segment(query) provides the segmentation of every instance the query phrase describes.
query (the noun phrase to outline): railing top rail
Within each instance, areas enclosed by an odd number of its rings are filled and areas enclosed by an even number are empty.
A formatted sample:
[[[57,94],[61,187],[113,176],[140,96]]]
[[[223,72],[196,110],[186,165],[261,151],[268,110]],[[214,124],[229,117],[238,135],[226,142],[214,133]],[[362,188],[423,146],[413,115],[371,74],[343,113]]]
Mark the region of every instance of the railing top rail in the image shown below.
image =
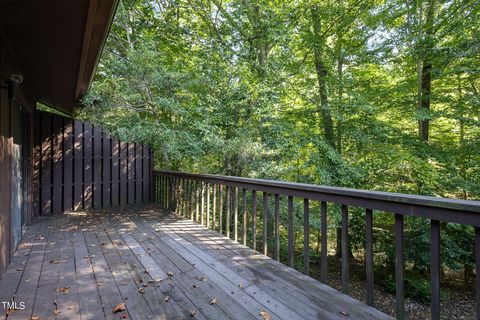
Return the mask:
[[[237,177],[207,174],[195,174],[182,172],[161,170],[155,172],[166,175],[197,180],[207,180],[214,183],[232,184],[243,187],[252,189],[269,191],[273,188],[278,190],[280,194],[283,188],[285,195],[294,192],[296,196],[303,196],[300,194],[304,191],[307,198],[313,194],[330,195],[336,198],[342,197],[387,202],[393,204],[428,207],[467,212],[472,213],[480,213],[480,201],[465,200],[417,195],[366,190],[300,183],[281,181]],[[407,214],[410,212],[402,212]]]

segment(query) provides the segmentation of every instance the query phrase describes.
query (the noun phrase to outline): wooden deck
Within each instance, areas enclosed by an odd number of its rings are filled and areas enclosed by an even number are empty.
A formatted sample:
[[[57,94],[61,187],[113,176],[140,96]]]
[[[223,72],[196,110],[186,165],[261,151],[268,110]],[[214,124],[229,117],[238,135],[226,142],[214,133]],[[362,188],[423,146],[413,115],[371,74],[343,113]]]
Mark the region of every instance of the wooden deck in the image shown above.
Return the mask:
[[[39,219],[30,226],[10,266],[0,283],[0,302],[14,299],[18,307],[22,301],[26,308],[0,314],[1,319],[76,319],[199,319],[392,319],[384,314],[317,281],[204,227],[157,209],[144,208],[140,210],[97,213],[85,212]],[[126,310],[114,314],[111,308],[125,302]]]

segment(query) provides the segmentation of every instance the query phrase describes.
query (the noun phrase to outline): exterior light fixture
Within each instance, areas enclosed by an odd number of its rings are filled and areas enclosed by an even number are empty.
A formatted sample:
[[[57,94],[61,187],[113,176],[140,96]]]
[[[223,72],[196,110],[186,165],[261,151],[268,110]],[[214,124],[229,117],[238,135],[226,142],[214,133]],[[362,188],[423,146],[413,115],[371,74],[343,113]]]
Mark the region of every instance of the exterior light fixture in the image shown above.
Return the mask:
[[[9,72],[5,74],[8,75],[4,78],[6,78],[7,85],[1,87],[8,90],[8,99],[13,100],[15,99],[16,88],[23,82],[23,75],[19,72]]]

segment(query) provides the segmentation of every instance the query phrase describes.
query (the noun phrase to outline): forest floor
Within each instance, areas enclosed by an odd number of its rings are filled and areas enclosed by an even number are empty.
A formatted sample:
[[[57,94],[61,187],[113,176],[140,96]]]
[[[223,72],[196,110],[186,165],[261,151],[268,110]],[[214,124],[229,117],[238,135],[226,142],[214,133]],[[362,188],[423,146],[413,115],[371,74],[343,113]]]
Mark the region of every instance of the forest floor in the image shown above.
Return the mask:
[[[441,319],[464,320],[471,319],[475,319],[475,296],[473,286],[466,287],[462,278],[457,274],[452,274],[443,276],[441,286],[442,290],[441,311]],[[360,301],[365,302],[366,293],[365,274],[363,262],[358,260],[353,260],[350,267],[349,295]],[[387,291],[380,284],[375,284],[374,291],[374,303],[376,308],[392,316],[395,316],[395,294]],[[405,298],[405,310],[407,314],[407,319],[431,319],[430,307],[430,303],[421,303],[409,298]],[[328,285],[340,290],[341,286],[341,260],[334,256],[329,256],[329,281]],[[315,270],[320,271],[320,266],[311,266],[310,269],[312,273],[311,276],[318,279],[320,278],[320,274],[315,274]]]

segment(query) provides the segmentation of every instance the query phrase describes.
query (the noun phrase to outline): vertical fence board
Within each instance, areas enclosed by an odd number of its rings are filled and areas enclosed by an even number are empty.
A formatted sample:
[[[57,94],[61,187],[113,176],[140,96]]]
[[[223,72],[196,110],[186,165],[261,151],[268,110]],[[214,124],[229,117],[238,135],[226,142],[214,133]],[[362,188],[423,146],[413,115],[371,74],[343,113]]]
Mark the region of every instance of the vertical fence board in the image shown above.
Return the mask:
[[[52,134],[51,130],[52,126],[51,122],[53,117],[49,114],[43,114],[41,118],[42,124],[41,128],[42,130],[42,150],[41,173],[41,215],[47,215],[51,214],[52,206],[51,200],[52,192],[51,194],[52,162]]]
[[[142,146],[141,144],[136,143],[135,146],[135,190],[136,194],[135,199],[135,203],[142,203],[143,199],[142,198],[143,179],[142,160],[143,153]]]
[[[52,192],[52,212],[55,214],[62,214],[63,198],[62,186],[63,184],[63,122],[61,117],[57,116],[53,116],[52,120],[53,120],[52,126],[53,130],[52,134],[53,158],[53,162],[52,179],[53,183]]]
[[[34,151],[33,149],[34,156],[34,160],[33,183],[33,187],[34,215],[39,217],[40,213],[40,209],[41,202],[40,204],[41,173],[40,175],[41,169],[42,154],[41,149],[41,117],[34,117],[34,127],[37,128],[37,132],[34,135]]]
[[[150,170],[150,150],[147,146],[143,146],[142,151],[142,173],[143,179],[142,184],[143,182],[142,195],[142,202],[146,202],[150,201]]]
[[[73,121],[69,119],[64,119],[64,134],[63,138],[64,142],[63,147],[63,206],[63,211],[73,211]]]
[[[128,194],[127,174],[128,170],[127,162],[128,160],[127,155],[127,151],[128,145],[124,142],[120,142],[120,200],[120,206],[123,206],[127,204],[128,200],[127,196]]]
[[[103,159],[103,165],[102,188],[102,207],[107,208],[111,206],[111,185],[112,181],[111,176],[112,167],[113,163],[112,164],[111,150],[112,152],[111,145],[112,141],[110,136],[103,132],[103,143],[102,147]]]
[[[93,205],[92,201],[93,199],[93,183],[92,179],[93,171],[93,149],[92,140],[93,130],[92,125],[88,123],[84,123],[84,185],[84,190],[83,194],[84,208],[87,209],[91,209]]]
[[[111,178],[112,182],[111,187],[111,202],[114,207],[119,205],[119,194],[120,190],[119,186],[120,180],[120,171],[119,173],[120,165],[119,163],[120,159],[120,148],[119,141],[115,139],[111,140],[112,155]]]
[[[74,207],[73,210],[79,210],[83,208],[83,167],[83,147],[84,149],[83,140],[83,124],[79,121],[76,120],[73,122],[74,126],[74,135],[73,139],[74,144],[73,157],[73,203]]]
[[[134,204],[135,202],[135,148],[135,144],[131,143],[128,143],[128,159],[127,163],[128,169],[128,204]]]
[[[94,127],[93,130],[92,142],[93,150],[93,160],[92,164],[93,168],[93,208],[102,208],[102,179],[103,163],[102,132],[99,127]]]

